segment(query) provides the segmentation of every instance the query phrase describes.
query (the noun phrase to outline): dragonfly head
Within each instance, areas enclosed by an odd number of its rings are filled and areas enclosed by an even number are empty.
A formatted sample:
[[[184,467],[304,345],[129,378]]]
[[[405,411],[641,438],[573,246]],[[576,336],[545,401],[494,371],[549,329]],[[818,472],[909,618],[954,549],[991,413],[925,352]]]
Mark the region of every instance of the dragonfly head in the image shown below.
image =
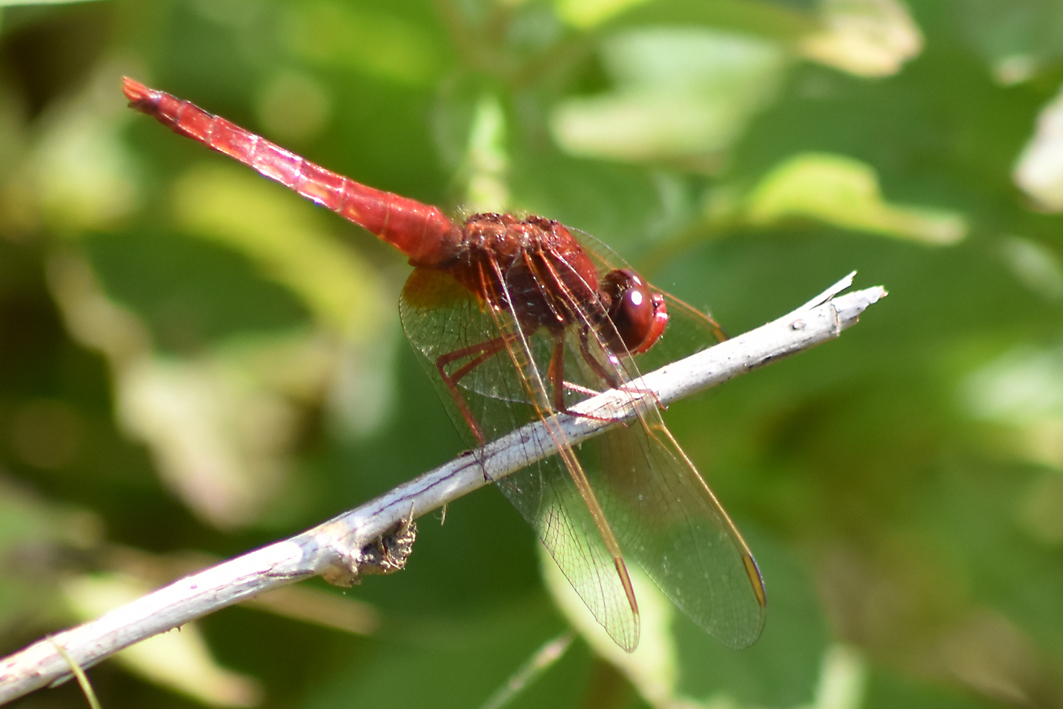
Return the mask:
[[[602,280],[601,291],[603,303],[607,308],[608,316],[612,324],[605,336],[610,348],[617,349],[621,346],[633,355],[646,352],[662,335],[669,318],[663,294],[653,292],[645,281],[631,269],[624,268],[609,272]]]

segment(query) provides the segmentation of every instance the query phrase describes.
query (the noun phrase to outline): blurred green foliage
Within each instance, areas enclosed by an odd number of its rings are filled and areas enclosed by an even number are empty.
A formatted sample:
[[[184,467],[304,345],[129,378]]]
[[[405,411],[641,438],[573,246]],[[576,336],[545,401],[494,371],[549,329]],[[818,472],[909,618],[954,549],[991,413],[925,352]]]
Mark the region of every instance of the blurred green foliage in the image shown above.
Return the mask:
[[[838,341],[671,407],[667,422],[746,535],[767,580],[770,613],[763,639],[744,652],[722,650],[681,616],[660,626],[675,686],[602,658],[581,639],[514,700],[514,706],[647,706],[673,691],[692,702],[752,706],[894,707],[1063,706],[1063,251],[1058,89],[1063,79],[1063,8],[1050,0],[355,0],[124,0],[88,3],[0,2],[0,653],[10,651],[207,562],[189,551],[225,558],[304,529],[451,458],[461,444],[401,335],[395,304],[407,269],[402,258],[367,234],[125,108],[119,79],[126,74],[193,101],[353,179],[443,207],[534,211],[598,236],[677,297],[710,308],[729,333],[741,332],[794,308],[854,268],[859,287],[883,284],[891,293]],[[204,619],[183,647],[103,664],[89,672],[104,706],[457,706],[483,704],[542,646],[568,626],[541,580],[534,535],[493,490],[453,504],[442,527],[427,518],[407,570],[344,592],[311,582],[272,615],[238,607]],[[73,685],[22,699],[23,706],[81,706]],[[362,637],[343,618],[361,613],[364,601],[380,627]]]

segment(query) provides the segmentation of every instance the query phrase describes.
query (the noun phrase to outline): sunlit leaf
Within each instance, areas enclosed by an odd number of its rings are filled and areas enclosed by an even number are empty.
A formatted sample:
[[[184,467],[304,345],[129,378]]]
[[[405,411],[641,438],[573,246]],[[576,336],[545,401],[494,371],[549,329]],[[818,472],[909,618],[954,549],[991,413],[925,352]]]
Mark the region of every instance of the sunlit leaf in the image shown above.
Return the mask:
[[[834,155],[804,154],[790,158],[764,177],[750,194],[747,201],[748,218],[755,224],[768,225],[786,218],[800,217],[819,220],[839,227],[942,245],[954,243],[965,236],[966,226],[962,216],[945,210],[889,204],[880,191],[877,178],[872,168],[853,159]]]
[[[806,57],[860,76],[876,77],[894,74],[907,62],[919,54],[923,46],[922,35],[905,6],[897,0],[822,0],[820,11],[824,28],[800,40],[800,51]]]
[[[105,228],[114,224],[132,210],[136,195],[133,166],[118,139],[115,122],[111,119],[112,107],[102,105],[90,90],[83,95],[61,107],[50,118],[47,130],[37,145],[37,156],[32,163],[41,209],[46,220],[71,231]]]
[[[628,32],[612,38],[603,48],[603,60],[617,83],[617,90],[603,95],[566,100],[555,109],[551,123],[553,135],[562,148],[577,155],[637,161],[698,156],[724,149],[740,136],[747,122],[772,95],[787,63],[784,51],[773,44],[747,37],[686,29]]]
[[[1039,113],[1035,132],[1020,155],[1014,171],[1014,178],[1019,187],[1046,209],[1055,212],[1063,211],[1063,94],[1059,94]]]
[[[556,3],[557,11],[560,17],[572,25],[579,27],[591,27],[600,23],[637,5],[645,3],[649,0],[558,0]]]
[[[665,706],[677,700],[677,684],[679,669],[676,656],[677,650],[672,630],[672,621],[676,610],[649,578],[636,567],[629,569],[639,604],[641,627],[639,646],[633,653],[627,653],[613,641],[590,612],[544,548],[539,551],[545,583],[566,616],[595,650],[623,671],[645,700],[653,706]]]
[[[175,186],[173,200],[177,224],[202,236],[239,251],[261,267],[264,273],[292,289],[315,315],[348,336],[365,336],[379,326],[380,318],[394,307],[381,301],[375,277],[357,258],[355,253],[339,244],[322,223],[332,215],[314,213],[313,207],[256,177],[252,172],[229,166],[204,165],[187,172]]]

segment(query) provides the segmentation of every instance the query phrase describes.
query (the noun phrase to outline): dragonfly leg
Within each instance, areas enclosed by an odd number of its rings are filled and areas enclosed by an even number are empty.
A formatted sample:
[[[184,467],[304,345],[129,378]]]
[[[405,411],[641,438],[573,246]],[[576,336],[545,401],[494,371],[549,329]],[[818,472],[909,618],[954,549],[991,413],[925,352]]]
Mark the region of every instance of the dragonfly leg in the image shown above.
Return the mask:
[[[580,336],[580,352],[583,358],[593,371],[605,381],[610,388],[623,390],[633,394],[648,395],[653,397],[656,401],[658,408],[664,408],[652,390],[635,388],[624,385],[618,378],[600,363],[590,350],[587,332],[583,331]]]
[[[564,336],[562,333],[556,341],[548,369],[548,376],[554,397],[553,408],[557,412],[600,421],[611,421],[610,417],[602,417],[591,414],[576,412],[569,409],[565,402],[564,393],[566,388],[590,395],[594,395],[600,393],[590,389],[564,381]],[[600,374],[607,381],[611,381],[605,376],[604,369],[599,366],[594,371]]]
[[[506,348],[507,339],[504,335],[441,355],[436,361],[435,366],[450,395],[455,401],[462,415],[477,441],[481,448],[486,442],[482,428],[473,415],[457,386],[460,380],[491,357]],[[446,366],[456,361],[460,361],[468,357],[472,358],[452,374],[446,372]]]

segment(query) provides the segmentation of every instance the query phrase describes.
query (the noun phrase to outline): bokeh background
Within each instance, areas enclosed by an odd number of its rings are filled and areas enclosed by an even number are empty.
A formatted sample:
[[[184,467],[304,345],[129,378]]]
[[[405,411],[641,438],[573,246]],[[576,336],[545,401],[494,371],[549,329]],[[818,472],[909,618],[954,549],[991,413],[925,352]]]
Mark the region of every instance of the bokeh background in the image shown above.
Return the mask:
[[[453,209],[509,209],[543,214],[598,236],[671,293],[713,312],[729,333],[744,332],[797,306],[854,268],[858,287],[883,284],[891,293],[841,339],[671,407],[666,420],[748,538],[768,583],[769,617],[761,642],[740,653],[718,647],[682,618],[648,618],[642,659],[627,662],[581,636],[512,698],[512,706],[575,706],[884,707],[1063,706],[1063,97],[1063,3],[1047,0],[302,0],[122,1],[0,5],[0,654],[97,615],[189,571],[294,534],[447,460],[462,446],[401,333],[395,302],[408,271],[403,258],[362,231],[124,107],[123,74],[178,94],[361,182]],[[482,707],[541,648],[570,627],[544,578],[535,535],[495,490],[485,489],[424,520],[408,569],[343,592],[318,580],[212,616],[92,669],[90,677],[105,706]],[[71,684],[19,700],[18,707],[83,706]]]

